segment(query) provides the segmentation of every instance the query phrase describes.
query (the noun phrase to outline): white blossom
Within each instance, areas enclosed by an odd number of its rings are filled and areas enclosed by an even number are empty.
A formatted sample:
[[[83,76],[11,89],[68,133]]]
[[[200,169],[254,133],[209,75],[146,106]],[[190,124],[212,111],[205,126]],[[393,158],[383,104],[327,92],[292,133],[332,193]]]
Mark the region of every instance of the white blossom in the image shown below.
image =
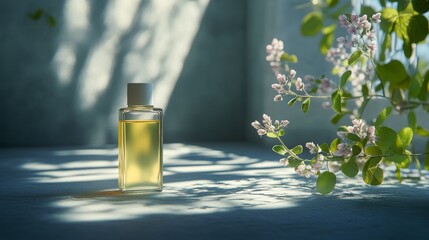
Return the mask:
[[[305,87],[305,85],[302,81],[302,79],[298,77],[295,84],[297,92],[298,91],[303,91]]]
[[[282,158],[278,161],[280,162],[285,166],[289,165],[288,159],[286,158]]]
[[[307,142],[305,146],[309,149],[311,154],[315,154],[320,152],[322,150],[319,147],[319,146],[312,142]]]

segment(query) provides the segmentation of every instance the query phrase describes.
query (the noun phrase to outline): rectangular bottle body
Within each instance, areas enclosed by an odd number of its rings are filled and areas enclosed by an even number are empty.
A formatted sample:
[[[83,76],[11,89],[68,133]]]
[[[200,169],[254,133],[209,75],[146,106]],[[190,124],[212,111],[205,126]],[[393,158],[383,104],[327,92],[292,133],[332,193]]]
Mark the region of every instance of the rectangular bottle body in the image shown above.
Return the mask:
[[[118,138],[118,149],[119,171],[118,186],[121,191],[162,191],[163,185],[163,171],[162,167],[163,163],[162,114],[162,109],[147,108],[144,107],[140,108],[122,108],[119,113]]]

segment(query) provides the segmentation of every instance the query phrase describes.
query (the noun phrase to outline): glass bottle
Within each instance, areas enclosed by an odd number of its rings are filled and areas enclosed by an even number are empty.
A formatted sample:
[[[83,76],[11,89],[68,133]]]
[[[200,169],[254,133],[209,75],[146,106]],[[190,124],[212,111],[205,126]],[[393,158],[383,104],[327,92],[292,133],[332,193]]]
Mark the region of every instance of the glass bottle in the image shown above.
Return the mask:
[[[128,106],[119,109],[118,140],[118,149],[119,171],[118,186],[121,191],[162,191],[163,187],[163,114],[162,109],[154,107],[152,101],[152,84],[148,83],[128,83],[127,88],[127,102]]]

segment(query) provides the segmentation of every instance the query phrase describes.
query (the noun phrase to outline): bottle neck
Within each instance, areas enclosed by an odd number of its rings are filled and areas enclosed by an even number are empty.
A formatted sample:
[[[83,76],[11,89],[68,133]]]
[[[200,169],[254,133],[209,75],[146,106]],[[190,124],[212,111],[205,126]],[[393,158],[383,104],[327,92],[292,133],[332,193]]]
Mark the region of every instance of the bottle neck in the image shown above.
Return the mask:
[[[128,105],[128,108],[133,109],[152,109],[155,107],[152,105]]]

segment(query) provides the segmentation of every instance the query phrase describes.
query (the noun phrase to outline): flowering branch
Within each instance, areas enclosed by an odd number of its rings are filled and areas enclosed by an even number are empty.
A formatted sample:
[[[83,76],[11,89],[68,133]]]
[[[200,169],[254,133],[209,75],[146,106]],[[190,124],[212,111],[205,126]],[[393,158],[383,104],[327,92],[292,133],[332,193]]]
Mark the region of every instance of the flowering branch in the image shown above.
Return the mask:
[[[310,159],[300,156],[304,148],[301,144],[290,149],[281,139],[285,134],[285,129],[289,124],[288,120],[277,120],[273,122],[268,115],[263,114],[262,124],[257,121],[251,123],[259,135],[277,139],[280,144],[272,147],[273,151],[283,156],[280,160],[285,166],[293,167],[298,175],[308,177],[317,175],[316,188],[320,193],[325,194],[332,192],[336,183],[336,172],[340,171],[348,177],[355,177],[361,171],[363,181],[368,184],[377,185],[382,184],[384,176],[383,164],[394,164],[396,168],[396,175],[401,182],[402,178],[400,169],[408,167],[412,161],[416,161],[416,166],[420,166],[418,157],[425,156],[429,153],[429,142],[426,153],[413,153],[409,150],[414,134],[429,136],[429,132],[417,124],[417,120],[413,111],[409,111],[408,118],[409,124],[398,132],[393,129],[383,125],[393,110],[402,111],[412,109],[418,106],[429,106],[429,102],[422,98],[414,100],[409,97],[406,101],[400,94],[404,91],[399,77],[393,76],[388,72],[395,71],[402,77],[402,65],[394,61],[384,65],[375,62],[374,58],[377,50],[377,39],[374,25],[381,23],[382,13],[375,13],[369,18],[365,15],[360,16],[352,14],[348,17],[344,15],[339,16],[340,25],[351,35],[337,38],[338,47],[329,49],[326,54],[326,60],[334,65],[333,73],[341,77],[337,84],[324,76],[319,79],[309,75],[302,78],[298,77],[295,69],[290,69],[287,63],[297,61],[296,56],[285,53],[283,41],[275,39],[266,47],[267,55],[266,59],[272,68],[278,81],[270,86],[277,92],[274,98],[275,102],[283,101],[285,96],[293,97],[288,101],[289,108],[297,102],[302,101],[301,110],[308,113],[311,99],[320,99],[325,100],[321,106],[332,108],[336,114],[331,122],[335,123],[346,114],[354,114],[354,119],[351,126],[342,126],[337,129],[337,137],[329,143],[317,144],[308,141],[305,146],[314,157]],[[367,125],[362,116],[366,107],[371,100],[378,98],[389,100],[391,105],[382,110],[372,125]],[[357,109],[351,110],[347,109],[348,100],[354,100]],[[389,83],[389,97],[385,91],[385,83]],[[429,156],[424,167],[429,170]]]

